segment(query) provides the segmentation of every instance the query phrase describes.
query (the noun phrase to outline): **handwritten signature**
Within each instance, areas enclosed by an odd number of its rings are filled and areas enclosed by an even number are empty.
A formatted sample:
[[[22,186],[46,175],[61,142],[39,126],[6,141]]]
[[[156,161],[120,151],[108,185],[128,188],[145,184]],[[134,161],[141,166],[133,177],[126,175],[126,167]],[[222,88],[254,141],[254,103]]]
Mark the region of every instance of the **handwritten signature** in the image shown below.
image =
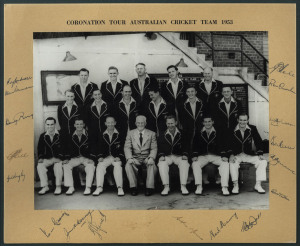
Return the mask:
[[[294,124],[287,122],[284,121],[280,119],[276,118],[270,118],[271,125],[274,126],[279,126],[281,124],[289,126],[295,126]]]
[[[22,153],[22,148],[17,150],[16,150],[9,154],[7,157],[8,160],[11,160],[15,158],[27,158],[28,156],[28,154],[26,153]]]
[[[25,175],[23,171],[22,169],[21,174],[17,175],[15,171],[14,175],[8,175],[7,178],[7,182],[11,182],[9,181],[12,180],[18,179],[18,184],[20,181],[24,181],[25,179]],[[23,180],[20,179],[23,178]]]
[[[293,71],[289,71],[287,72],[286,70],[289,65],[290,64],[284,64],[283,62],[279,62],[279,63],[270,68],[270,74],[274,72],[275,71],[283,74],[286,75],[293,77],[295,77],[295,75]]]
[[[270,80],[268,85],[279,89],[282,90],[289,92],[293,94],[296,94],[295,89],[294,87],[288,88],[287,88],[286,84],[282,82],[278,84],[277,85],[277,81],[274,79],[272,79]]]
[[[278,164],[280,165],[289,171],[293,174],[296,175],[296,172],[288,167],[280,161],[279,157],[278,157],[274,154],[270,154],[270,156],[269,156],[271,160],[270,163],[270,165],[275,166]],[[273,160],[273,164],[272,162]]]
[[[251,229],[256,225],[257,225],[258,220],[261,218],[261,212],[260,212],[257,217],[251,216],[249,218],[248,222],[243,221],[241,232],[245,232]]]
[[[272,189],[271,192],[276,195],[288,201],[290,201],[290,199],[285,195],[279,192],[279,194],[276,189]]]
[[[193,228],[188,225],[186,221],[183,220],[183,217],[174,217],[176,220],[177,221],[183,225],[190,233],[194,235],[201,240],[203,240],[203,238],[198,234],[198,230]]]
[[[33,114],[27,115],[26,116],[24,112],[20,112],[18,113],[14,116],[12,121],[6,118],[6,125],[11,125],[13,124],[17,125],[20,120],[31,119],[29,118],[33,119]]]
[[[285,144],[282,139],[280,142],[277,142],[275,141],[277,137],[275,136],[274,135],[271,139],[271,145],[274,146],[285,149],[292,150],[296,148],[288,145],[285,145]]]
[[[5,96],[13,94],[19,92],[29,89],[33,88],[33,86],[27,86],[23,88],[18,88],[18,86],[17,86],[11,91],[5,91]]]
[[[50,231],[51,232],[46,232],[46,230],[41,228],[39,228],[42,233],[48,238],[50,237],[55,228],[54,226],[59,226],[61,223],[62,218],[65,216],[69,216],[69,215],[67,212],[63,212],[61,216],[57,219],[54,219],[52,216],[51,220],[53,224],[54,225]]]
[[[212,241],[220,232],[221,232],[223,228],[227,226],[227,224],[229,224],[234,217],[237,221],[238,220],[238,216],[236,212],[229,218],[229,219],[224,222],[222,221],[218,222],[220,223],[220,226],[217,226],[217,230],[215,232],[212,230],[210,230],[210,237]]]
[[[31,80],[33,78],[29,76],[27,77],[20,76],[22,77],[18,79],[18,77],[15,77],[15,79],[11,79],[11,78],[8,79],[6,84],[9,85],[11,85],[11,88],[15,86],[14,85],[22,81],[23,81]]]

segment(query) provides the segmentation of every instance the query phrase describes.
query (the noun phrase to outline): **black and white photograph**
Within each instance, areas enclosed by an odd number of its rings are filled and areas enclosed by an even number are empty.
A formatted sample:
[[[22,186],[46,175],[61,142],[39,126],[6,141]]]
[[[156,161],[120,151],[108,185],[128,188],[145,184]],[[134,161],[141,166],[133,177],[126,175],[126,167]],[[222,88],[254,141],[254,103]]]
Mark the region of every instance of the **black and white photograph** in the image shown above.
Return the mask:
[[[88,209],[119,210],[269,210],[269,70],[268,31],[214,32],[201,31],[197,32],[33,32],[33,53],[34,179],[34,210],[83,210]]]

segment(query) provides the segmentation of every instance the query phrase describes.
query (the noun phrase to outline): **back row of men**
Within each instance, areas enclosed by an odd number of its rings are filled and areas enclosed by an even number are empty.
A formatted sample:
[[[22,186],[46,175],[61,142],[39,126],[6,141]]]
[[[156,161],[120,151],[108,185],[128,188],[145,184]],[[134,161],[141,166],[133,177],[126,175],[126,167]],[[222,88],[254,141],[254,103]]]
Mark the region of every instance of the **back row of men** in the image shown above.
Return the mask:
[[[188,194],[186,185],[190,161],[193,168],[195,180],[197,187],[196,194],[202,194],[202,169],[206,164],[211,163],[219,166],[223,196],[228,194],[229,167],[234,186],[232,193],[238,194],[238,169],[241,162],[252,162],[257,169],[257,181],[255,188],[258,192],[264,193],[260,182],[265,180],[267,162],[262,158],[261,139],[255,127],[248,125],[248,116],[241,113],[239,102],[232,97],[232,91],[230,87],[223,86],[222,82],[213,80],[211,67],[204,70],[204,78],[197,87],[187,87],[183,81],[179,79],[177,67],[171,65],[167,68],[170,80],[159,88],[158,82],[146,74],[146,66],[140,62],[136,67],[138,78],[131,81],[129,86],[127,82],[118,79],[118,70],[114,67],[109,68],[110,80],[102,83],[100,90],[96,84],[88,81],[89,72],[85,69],[80,70],[80,83],[73,85],[71,89],[66,91],[66,103],[58,107],[58,119],[61,129],[59,134],[55,129],[55,118],[46,120],[47,131],[40,137],[38,147],[39,158],[38,171],[43,189],[39,193],[44,194],[49,190],[47,179],[47,167],[55,163],[54,168],[57,188],[55,194],[61,194],[61,183],[63,172],[65,177],[65,186],[69,187],[67,194],[72,194],[74,190],[72,171],[73,167],[83,164],[87,175],[86,189],[84,194],[90,194],[96,164],[97,168],[96,172],[97,188],[93,194],[98,196],[103,190],[103,182],[107,166],[114,165],[114,176],[118,189],[118,195],[124,195],[123,187],[122,164],[126,162],[125,170],[129,181],[132,196],[138,193],[136,178],[139,168],[143,166],[147,169],[146,195],[151,195],[154,187],[154,177],[157,169],[154,163],[158,163],[159,171],[164,187],[161,195],[168,195],[169,189],[168,166],[173,163],[179,166],[181,187],[182,194]],[[252,139],[256,145],[258,156],[252,156]],[[156,134],[158,138],[158,147],[157,149]]]

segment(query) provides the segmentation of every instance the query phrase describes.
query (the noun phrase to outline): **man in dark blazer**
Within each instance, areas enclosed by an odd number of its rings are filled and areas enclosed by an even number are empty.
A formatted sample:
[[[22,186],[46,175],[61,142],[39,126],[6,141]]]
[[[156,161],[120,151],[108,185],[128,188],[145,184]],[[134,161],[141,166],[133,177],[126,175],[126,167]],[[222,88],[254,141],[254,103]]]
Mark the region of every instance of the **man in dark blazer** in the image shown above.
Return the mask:
[[[58,122],[60,126],[61,133],[64,134],[71,135],[75,130],[74,126],[75,120],[77,117],[81,116],[82,111],[74,101],[75,97],[75,92],[69,89],[65,91],[66,102],[62,105],[59,105],[58,108],[57,112],[58,118]]]
[[[118,196],[124,196],[123,185],[123,180],[122,163],[125,163],[125,158],[123,149],[123,145],[119,133],[115,127],[116,123],[114,116],[107,116],[106,119],[105,124],[107,128],[101,135],[100,139],[99,144],[96,149],[98,149],[96,158],[98,165],[97,164],[96,175],[97,188],[92,195],[96,196],[103,192],[103,185],[107,167],[113,165],[113,173],[115,181],[117,186],[118,192]]]
[[[115,112],[117,124],[116,127],[118,130],[123,143],[124,143],[128,132],[136,128],[135,121],[136,121],[136,117],[139,113],[136,101],[135,100],[131,95],[132,95],[132,91],[130,86],[128,85],[124,85],[122,93],[123,97],[120,102],[119,102]]]
[[[219,102],[222,97],[222,90],[223,84],[221,81],[215,80],[213,78],[213,69],[209,67],[206,67],[203,72],[204,77],[200,82],[196,88],[198,98],[202,100],[205,109],[209,109],[211,105],[217,103],[215,102]]]
[[[40,180],[40,184],[42,188],[39,192],[40,195],[43,195],[49,191],[47,172],[47,168],[54,165],[54,171],[56,188],[54,194],[57,195],[61,194],[61,186],[63,175],[62,165],[63,155],[63,146],[61,136],[55,128],[56,121],[53,117],[48,117],[45,122],[46,133],[41,134],[38,143],[38,162],[37,169]]]
[[[229,160],[230,166],[230,172],[231,176],[234,186],[232,192],[234,194],[238,194],[239,192],[238,180],[239,176],[239,170],[240,164],[246,163],[250,163],[255,165],[256,171],[256,183],[254,188],[257,192],[261,193],[265,193],[265,190],[261,187],[261,182],[266,180],[266,173],[267,161],[263,157],[262,140],[255,126],[248,124],[249,118],[247,114],[243,113],[238,116],[238,123],[233,133],[229,142],[230,144],[230,156]],[[252,148],[252,143],[254,142],[256,149],[256,155]]]
[[[80,82],[75,84],[71,87],[71,90],[75,92],[75,101],[78,106],[83,108],[84,107],[87,105],[89,105],[93,102],[92,95],[93,91],[98,89],[98,86],[94,83],[90,81],[89,80],[89,72],[87,69],[83,68],[80,71],[79,76]]]
[[[188,176],[190,166],[188,162],[188,156],[183,155],[182,142],[182,135],[176,126],[177,125],[176,116],[170,115],[166,117],[166,124],[168,129],[162,134],[158,138],[158,156],[157,154],[159,172],[164,188],[160,195],[165,196],[169,194],[170,189],[169,184],[169,166],[173,164],[177,165],[179,169],[179,173],[181,186],[181,191],[183,195],[190,194],[186,187]]]
[[[226,146],[225,141],[227,144],[227,139],[222,138],[222,135],[213,127],[214,123],[213,118],[209,115],[205,115],[203,118],[203,127],[201,131],[197,133],[193,141],[192,166],[195,180],[195,184],[197,187],[195,194],[200,195],[202,194],[202,168],[211,163],[215,165],[219,166],[219,173],[221,177],[221,181],[222,191],[225,196],[229,195],[228,187],[229,177],[229,166]]]
[[[151,100],[149,96],[149,88],[158,86],[158,82],[154,77],[150,77],[147,73],[146,66],[144,63],[139,63],[135,66],[138,77],[130,81],[130,85],[132,89],[132,96],[135,100],[139,108],[142,105],[147,105],[150,101]]]
[[[119,73],[117,68],[113,66],[110,66],[108,70],[109,80],[106,81],[101,84],[101,91],[103,100],[112,105],[113,105],[115,108],[122,98],[122,91],[124,86],[129,84],[127,83],[129,82],[119,79]]]
[[[65,156],[65,160],[63,161],[64,177],[64,186],[69,187],[66,193],[67,195],[71,195],[75,192],[73,177],[72,172],[73,168],[80,165],[84,165],[85,169],[86,177],[86,187],[83,195],[89,195],[91,192],[91,188],[93,180],[95,170],[94,161],[91,155],[91,150],[88,135],[85,129],[85,124],[83,118],[75,118],[75,130],[73,134],[68,138],[66,146]]]
[[[167,70],[170,78],[168,82],[164,83],[162,83],[161,88],[161,94],[164,99],[170,107],[172,111],[175,111],[176,115],[176,119],[178,123],[178,128],[182,129],[181,125],[182,123],[180,118],[179,120],[179,113],[180,107],[185,101],[187,97],[186,94],[186,87],[184,83],[178,76],[179,72],[177,67],[173,65],[172,65],[167,68]]]

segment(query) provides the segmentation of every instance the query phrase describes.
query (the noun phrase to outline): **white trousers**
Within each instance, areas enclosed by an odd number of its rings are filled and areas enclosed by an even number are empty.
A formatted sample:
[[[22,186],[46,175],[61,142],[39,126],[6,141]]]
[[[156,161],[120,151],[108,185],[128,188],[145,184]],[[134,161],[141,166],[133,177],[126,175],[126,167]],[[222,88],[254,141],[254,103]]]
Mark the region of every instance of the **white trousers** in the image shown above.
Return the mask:
[[[68,163],[63,165],[64,171],[64,185],[68,187],[70,187],[74,186],[74,182],[72,172],[73,168],[82,164],[84,165],[86,174],[86,187],[91,187],[92,185],[95,169],[94,162],[91,160],[87,158],[83,157],[78,157],[76,158],[72,158]]]
[[[234,181],[238,181],[239,175],[239,169],[240,165],[242,162],[246,163],[250,163],[254,165],[255,165],[256,171],[256,181],[266,181],[266,173],[267,161],[265,160],[260,160],[258,156],[254,156],[248,155],[244,153],[239,153],[241,154],[236,155],[236,160],[234,163],[230,163],[230,174],[233,182]]]
[[[47,175],[48,167],[52,166],[54,163],[54,170],[55,180],[56,186],[60,186],[62,182],[63,175],[62,162],[60,159],[56,158],[53,158],[49,159],[43,159],[43,162],[39,163],[38,162],[37,169],[40,180],[40,183],[41,187],[44,187],[48,185],[48,177]]]
[[[169,166],[173,164],[177,165],[179,169],[180,182],[182,185],[186,185],[188,177],[189,167],[190,166],[188,162],[188,160],[182,160],[182,156],[170,155],[169,156],[165,156],[165,160],[163,161],[159,161],[158,165],[159,169],[160,176],[162,181],[163,185],[169,184]]]
[[[195,184],[198,185],[202,185],[202,168],[208,164],[209,163],[211,163],[218,166],[220,177],[221,175],[221,186],[224,187],[228,187],[229,177],[229,163],[225,161],[222,160],[221,156],[220,156],[209,154],[210,155],[198,156],[198,158],[196,162],[195,160],[192,164],[193,172],[195,180]]]
[[[123,187],[123,183],[122,166],[122,162],[120,161],[114,161],[114,157],[110,156],[107,156],[102,162],[98,162],[97,168],[96,171],[96,177],[97,187],[103,187],[104,179],[104,175],[105,177],[107,167],[113,165],[114,168],[113,173],[114,177],[117,187]]]

